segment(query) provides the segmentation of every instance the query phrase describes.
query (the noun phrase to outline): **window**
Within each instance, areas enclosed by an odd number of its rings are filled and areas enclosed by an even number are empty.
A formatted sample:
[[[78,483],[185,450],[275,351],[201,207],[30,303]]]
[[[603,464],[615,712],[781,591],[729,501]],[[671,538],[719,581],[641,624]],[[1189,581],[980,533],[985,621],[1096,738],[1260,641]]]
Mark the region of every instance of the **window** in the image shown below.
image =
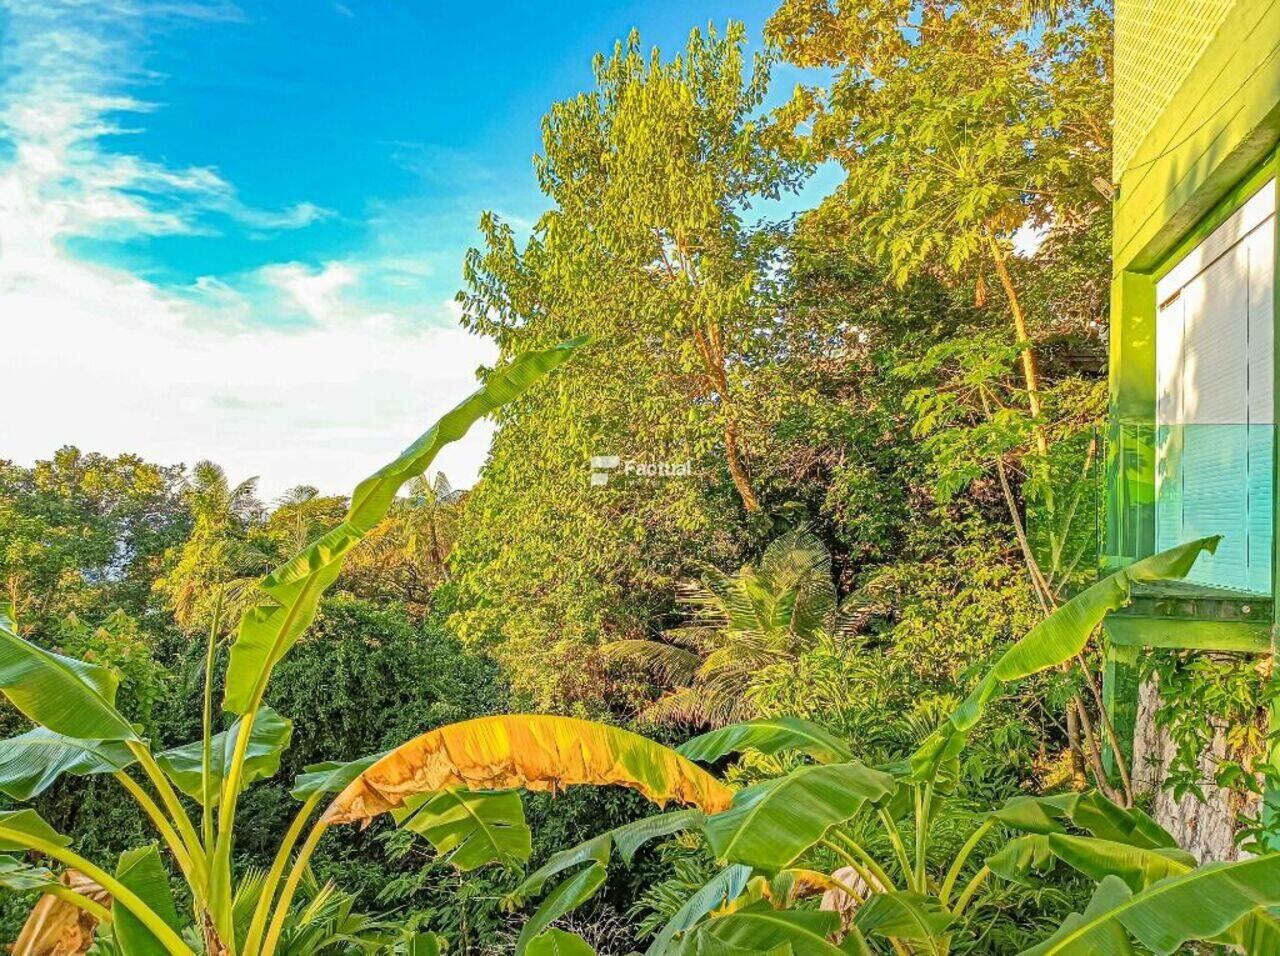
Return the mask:
[[[1216,555],[1199,559],[1188,581],[1251,593],[1271,593],[1273,474],[1273,352],[1276,184],[1272,179],[1157,283],[1156,364],[1156,542],[1158,551],[1203,535],[1224,535]]]

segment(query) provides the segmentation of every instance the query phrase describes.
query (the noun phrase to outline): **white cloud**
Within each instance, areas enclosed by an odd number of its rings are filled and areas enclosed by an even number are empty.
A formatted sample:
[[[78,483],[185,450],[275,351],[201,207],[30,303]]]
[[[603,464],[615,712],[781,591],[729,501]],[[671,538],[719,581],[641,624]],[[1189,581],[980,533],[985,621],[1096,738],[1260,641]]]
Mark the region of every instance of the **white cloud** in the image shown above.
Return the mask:
[[[165,288],[129,271],[81,260],[65,244],[75,237],[130,237],[206,231],[213,212],[251,229],[302,228],[324,213],[308,202],[278,212],[250,209],[212,167],[173,168],[138,155],[105,151],[100,137],[121,132],[116,116],[144,117],[150,107],[120,92],[129,36],[143,13],[231,19],[237,10],[229,5],[32,2],[0,1],[8,19],[3,51],[7,73],[0,91],[0,329],[8,399],[0,430],[0,456],[28,462],[65,443],[109,453],[134,451],[160,463],[215,458],[236,478],[259,474],[267,496],[304,481],[331,491],[347,491],[475,387],[474,369],[493,360],[492,346],[458,329],[452,303],[406,304],[406,295],[379,306],[377,280],[400,275],[412,290],[413,270],[404,263],[356,257],[315,268],[293,262],[270,264],[240,275],[207,276],[181,289]],[[442,457],[440,464],[460,486],[473,481],[491,434],[483,427]]]

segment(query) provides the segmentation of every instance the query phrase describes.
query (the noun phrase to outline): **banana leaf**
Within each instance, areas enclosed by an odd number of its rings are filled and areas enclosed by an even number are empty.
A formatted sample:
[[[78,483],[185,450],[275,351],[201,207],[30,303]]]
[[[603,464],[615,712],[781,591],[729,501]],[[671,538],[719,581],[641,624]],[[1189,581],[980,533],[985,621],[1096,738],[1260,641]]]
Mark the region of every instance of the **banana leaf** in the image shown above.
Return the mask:
[[[956,922],[936,898],[908,890],[873,895],[858,908],[853,924],[866,936],[891,937],[914,944],[913,951],[931,954],[939,954],[946,932]]]
[[[848,762],[854,758],[847,743],[815,723],[794,717],[760,719],[721,728],[694,738],[677,748],[678,752],[690,759],[704,763],[713,762],[731,753],[752,749],[765,754],[773,754],[786,750],[797,750],[805,753],[822,763]]]
[[[10,855],[0,855],[0,887],[14,893],[41,891],[50,887],[56,887],[61,885],[57,876],[45,867],[35,866]]]
[[[578,935],[552,928],[531,940],[526,949],[527,956],[595,956],[596,950]]]
[[[1036,797],[1026,796],[1015,797],[989,815],[1016,830],[1042,834],[1067,832],[1065,824],[1069,823],[1101,839],[1146,848],[1177,848],[1177,843],[1173,836],[1140,808],[1122,808],[1097,791],[1088,791],[1083,793],[1067,793]]]
[[[438,793],[412,797],[392,815],[400,826],[427,838],[438,853],[460,871],[466,872],[491,863],[509,864],[526,862],[531,852],[531,831],[526,822],[519,793],[512,791],[485,791],[447,790]]]
[[[526,898],[540,893],[546,882],[554,876],[590,861],[607,867],[615,848],[624,862],[629,864],[640,847],[648,841],[700,826],[706,817],[699,809],[690,809],[658,814],[631,822],[597,835],[570,848],[555,853],[541,866],[522,881],[503,901],[510,908],[517,906]]]
[[[155,844],[126,851],[120,858],[116,874],[121,883],[132,891],[166,923],[176,931],[181,929],[167,874]],[[114,940],[122,956],[165,956],[170,951],[124,906],[113,907]]]
[[[21,809],[12,811],[0,811],[0,852],[24,851],[30,845],[22,839],[27,837],[59,846],[68,846],[72,842],[70,838],[58,833],[35,811],[29,809]]]
[[[729,807],[733,793],[707,772],[669,748],[634,733],[593,721],[549,715],[496,715],[439,727],[394,749],[358,775],[329,805],[323,818],[329,823],[359,822],[400,807],[410,796],[456,787],[477,790],[523,789],[556,792],[573,785],[617,785],[635,789],[660,806],[674,800],[713,812]]]
[[[1065,603],[1004,652],[969,695],[911,757],[912,777],[918,781],[934,779],[945,760],[956,756],[963,747],[968,733],[981,717],[988,703],[1004,685],[1068,661],[1083,650],[1093,632],[1107,613],[1128,604],[1133,584],[1185,577],[1202,551],[1215,552],[1220,535],[1193,541],[1138,561],[1094,584]]]
[[[849,820],[869,801],[875,802],[892,793],[897,785],[890,775],[857,763],[803,766],[787,775],[762,782],[735,793],[732,808],[707,818],[702,828],[718,860],[742,863],[771,872],[786,868],[834,826]]]
[[[296,776],[290,794],[294,799],[303,802],[314,796],[340,792],[365,770],[387,754],[384,752],[344,762],[328,761],[306,766],[303,773]]]
[[[606,871],[604,866],[597,864],[579,871],[555,887],[526,923],[518,936],[515,950],[516,956],[523,956],[530,943],[561,917],[580,906],[597,893],[605,881]]]
[[[825,911],[775,910],[764,900],[728,915],[706,921],[685,937],[673,952],[682,956],[719,952],[710,944],[724,944],[748,952],[774,952],[778,947],[790,946],[794,953],[809,956],[846,956],[870,953],[864,938],[855,929],[838,947],[827,939],[839,929],[840,921],[837,914]]]
[[[1051,938],[1024,952],[1023,956],[1046,956],[1087,952],[1100,956],[1132,953],[1127,936],[1131,936],[1159,956],[1173,953],[1188,941],[1218,939],[1261,908],[1280,904],[1280,853],[1233,863],[1209,864],[1153,884],[1135,895],[1119,876],[1105,877],[1084,915],[1074,915]],[[1124,945],[1117,942],[1116,926],[1127,934]]]
[[[85,740],[64,736],[41,726],[18,736],[0,741],[0,791],[15,800],[26,801],[44,793],[64,772],[79,776],[115,772],[131,766],[136,759],[127,745],[119,741]]]
[[[271,777],[278,771],[283,753],[291,743],[292,722],[266,706],[259,709],[253,723],[242,774],[243,784]],[[196,741],[157,754],[156,760],[166,774],[183,793],[200,803],[203,797],[202,777],[203,743]],[[218,733],[212,738],[211,785],[209,789],[216,807],[223,778],[230,768],[237,737],[244,722],[238,719],[229,730]]]
[[[110,669],[47,651],[18,636],[10,601],[0,601],[0,690],[18,710],[35,723],[57,733],[73,738],[104,741],[135,741],[139,739],[136,730],[114,706],[119,677]]]
[[[745,889],[752,872],[750,867],[734,864],[720,871],[690,896],[654,937],[644,956],[662,956],[679,934],[684,933],[696,925],[708,914],[739,896]]]
[[[275,666],[313,622],[321,595],[336,580],[348,553],[385,517],[401,485],[425,471],[443,446],[462,437],[474,422],[521,395],[540,378],[567,360],[586,339],[578,339],[544,351],[527,353],[489,374],[482,387],[444,416],[395,460],[356,486],[345,520],[265,577],[258,585],[259,600],[244,611],[230,655],[223,705],[226,711],[242,715],[255,706]],[[87,738],[93,734],[73,733]]]

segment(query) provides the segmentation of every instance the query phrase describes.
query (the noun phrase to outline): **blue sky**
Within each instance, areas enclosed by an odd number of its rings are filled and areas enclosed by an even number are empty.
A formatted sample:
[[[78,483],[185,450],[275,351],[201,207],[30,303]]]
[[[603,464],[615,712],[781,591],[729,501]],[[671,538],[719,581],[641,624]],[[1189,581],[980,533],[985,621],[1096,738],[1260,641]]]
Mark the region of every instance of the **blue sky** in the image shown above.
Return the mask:
[[[544,207],[529,165],[548,104],[590,87],[590,58],[637,26],[645,44],[675,50],[693,25],[744,19],[756,45],[771,3],[704,1],[436,4],[395,0],[233,2],[207,0],[0,0],[0,315],[22,412],[10,411],[0,432],[0,456],[28,462],[67,442],[103,452],[135,451],[164,462],[218,459],[236,479],[257,474],[268,497],[302,481],[340,492],[374,468],[472,387],[475,368],[493,357],[489,344],[458,330],[452,297],[482,209],[527,227]],[[473,481],[490,434],[483,429],[440,462],[459,485]]]

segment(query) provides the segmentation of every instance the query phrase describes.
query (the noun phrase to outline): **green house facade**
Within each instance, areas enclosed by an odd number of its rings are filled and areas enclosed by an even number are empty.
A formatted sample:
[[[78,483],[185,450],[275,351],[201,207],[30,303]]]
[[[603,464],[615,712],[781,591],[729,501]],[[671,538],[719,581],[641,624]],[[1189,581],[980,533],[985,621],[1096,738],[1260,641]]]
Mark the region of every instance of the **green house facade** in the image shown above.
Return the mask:
[[[1136,593],[1133,604],[1107,620],[1109,702],[1122,734],[1131,733],[1136,689],[1132,669],[1142,648],[1161,646],[1269,654],[1276,626],[1277,558],[1277,373],[1277,177],[1280,162],[1280,0],[1116,0],[1115,21],[1114,239],[1110,347],[1110,410],[1106,462],[1106,511],[1101,544],[1104,571],[1175,544],[1212,533],[1224,536],[1216,554],[1202,559],[1186,582]]]

